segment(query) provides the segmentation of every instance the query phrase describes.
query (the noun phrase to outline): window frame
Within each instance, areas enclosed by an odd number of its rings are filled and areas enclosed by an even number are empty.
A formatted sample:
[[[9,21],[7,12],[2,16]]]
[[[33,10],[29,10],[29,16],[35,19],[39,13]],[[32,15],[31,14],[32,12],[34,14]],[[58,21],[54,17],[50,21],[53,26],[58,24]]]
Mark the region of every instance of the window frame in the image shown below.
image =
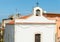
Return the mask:
[[[35,34],[35,42],[41,42],[41,34],[37,33],[39,34]]]

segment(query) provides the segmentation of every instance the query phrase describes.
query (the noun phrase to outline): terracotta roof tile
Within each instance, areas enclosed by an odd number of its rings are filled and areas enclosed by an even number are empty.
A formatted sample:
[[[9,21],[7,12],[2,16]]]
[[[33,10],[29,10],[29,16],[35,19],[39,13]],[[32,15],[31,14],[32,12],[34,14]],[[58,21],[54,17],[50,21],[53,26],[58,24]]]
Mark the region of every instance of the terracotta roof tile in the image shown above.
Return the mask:
[[[15,23],[14,20],[12,20],[8,23],[10,24],[14,24]]]
[[[43,13],[43,16],[48,17],[60,17],[60,14],[52,13]],[[20,17],[19,19],[26,19],[33,15],[34,14],[28,14],[30,15]]]
[[[29,15],[20,17],[20,19],[26,19],[31,16],[33,15],[31,14]]]
[[[51,17],[60,17],[60,14],[52,13],[43,13],[44,16]]]

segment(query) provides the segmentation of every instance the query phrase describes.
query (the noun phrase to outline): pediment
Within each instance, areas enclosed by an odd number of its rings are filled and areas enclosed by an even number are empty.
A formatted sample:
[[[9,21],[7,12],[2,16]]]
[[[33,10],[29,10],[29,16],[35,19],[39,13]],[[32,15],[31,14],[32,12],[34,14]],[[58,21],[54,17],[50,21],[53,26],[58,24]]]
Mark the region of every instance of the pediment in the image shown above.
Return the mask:
[[[25,23],[23,22],[28,23],[55,23],[55,20],[50,20],[43,16],[33,16],[35,15],[28,17],[30,18],[24,19],[17,19],[16,22],[18,22]]]

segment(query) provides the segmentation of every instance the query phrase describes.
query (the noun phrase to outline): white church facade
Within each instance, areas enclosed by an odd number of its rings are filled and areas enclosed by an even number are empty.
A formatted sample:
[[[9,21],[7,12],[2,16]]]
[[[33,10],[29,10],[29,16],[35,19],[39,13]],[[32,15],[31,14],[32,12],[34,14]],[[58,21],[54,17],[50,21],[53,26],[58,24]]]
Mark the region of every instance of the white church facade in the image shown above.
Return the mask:
[[[56,28],[55,24],[55,20],[49,20],[42,15],[43,14],[43,10],[38,7],[36,7],[35,9],[34,7],[34,11],[32,15],[26,19],[16,19],[15,22],[16,23],[15,28],[15,41],[18,42],[55,42],[55,30],[56,30],[55,26]],[[20,24],[19,25],[19,23],[20,23]],[[21,40],[20,41],[20,39],[21,39]]]
[[[56,24],[57,22],[56,20],[58,20],[58,17],[56,17],[57,15],[55,14],[55,15],[46,15],[50,13],[47,13],[41,8],[40,7],[36,7],[33,10],[32,14],[26,16],[21,16],[21,17],[15,18],[13,20],[5,20],[4,23],[5,25],[4,26],[5,26],[5,35],[4,35],[4,40],[5,42],[60,42],[60,41],[57,41],[57,37],[58,36],[57,33],[58,31],[57,30],[58,30],[57,27],[58,24]],[[5,23],[5,21],[7,21],[7,23]],[[45,15],[44,14],[45,14]],[[56,16],[55,15],[56,15]],[[60,26],[60,25],[59,26]],[[59,32],[60,33],[60,32]],[[60,35],[60,34],[59,35]],[[56,35],[57,35],[57,36]],[[60,37],[60,36],[59,37]]]

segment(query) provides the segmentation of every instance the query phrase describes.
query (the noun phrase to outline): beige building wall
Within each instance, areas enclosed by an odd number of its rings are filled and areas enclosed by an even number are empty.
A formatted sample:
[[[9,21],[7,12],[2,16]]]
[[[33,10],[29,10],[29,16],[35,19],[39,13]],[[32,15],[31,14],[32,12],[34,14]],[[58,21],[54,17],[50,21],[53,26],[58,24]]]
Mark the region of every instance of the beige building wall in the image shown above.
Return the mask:
[[[56,21],[56,42],[60,42],[60,17],[58,17]]]

